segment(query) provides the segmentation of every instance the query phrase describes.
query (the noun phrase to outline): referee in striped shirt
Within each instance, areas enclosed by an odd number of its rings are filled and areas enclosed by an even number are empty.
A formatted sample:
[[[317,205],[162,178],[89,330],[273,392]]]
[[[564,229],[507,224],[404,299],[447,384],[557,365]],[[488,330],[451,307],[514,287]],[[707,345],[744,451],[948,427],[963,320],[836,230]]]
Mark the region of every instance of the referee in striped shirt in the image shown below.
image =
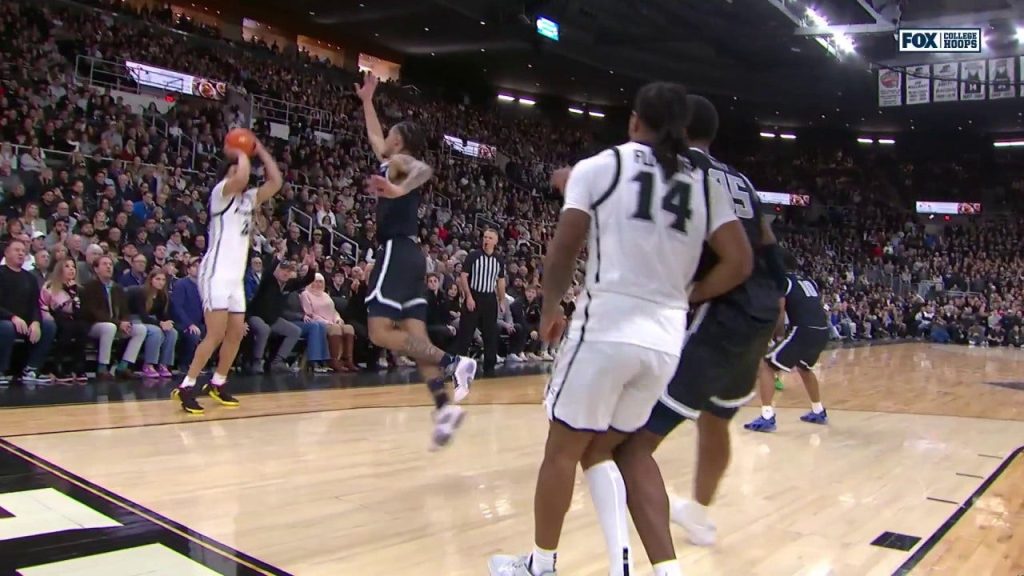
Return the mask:
[[[499,306],[506,307],[505,296],[506,284],[504,263],[494,253],[498,240],[498,234],[496,230],[489,228],[483,234],[482,250],[473,250],[466,259],[458,283],[463,299],[455,351],[459,355],[467,355],[477,327],[481,331],[484,349],[484,374],[493,373],[497,359],[497,341],[498,337],[497,324]]]

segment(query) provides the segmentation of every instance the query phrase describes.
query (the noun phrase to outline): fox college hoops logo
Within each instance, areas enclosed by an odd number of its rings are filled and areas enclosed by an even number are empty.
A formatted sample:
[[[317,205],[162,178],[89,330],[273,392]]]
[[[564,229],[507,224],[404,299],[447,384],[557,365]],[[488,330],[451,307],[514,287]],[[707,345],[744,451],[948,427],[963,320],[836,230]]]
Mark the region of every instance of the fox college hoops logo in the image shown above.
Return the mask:
[[[982,52],[982,33],[980,28],[938,28],[934,29],[900,29],[898,34],[899,52],[974,53]]]

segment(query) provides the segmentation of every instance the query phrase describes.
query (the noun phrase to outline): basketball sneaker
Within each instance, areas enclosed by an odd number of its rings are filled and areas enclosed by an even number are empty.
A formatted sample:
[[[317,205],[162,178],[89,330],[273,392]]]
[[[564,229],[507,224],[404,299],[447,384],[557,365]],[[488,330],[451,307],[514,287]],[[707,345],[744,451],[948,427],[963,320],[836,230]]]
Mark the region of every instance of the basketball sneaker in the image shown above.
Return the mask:
[[[213,385],[212,382],[204,385],[203,391],[207,393],[212,398],[224,406],[231,407],[236,407],[240,404],[238,400],[230,394],[225,385]]]
[[[812,410],[800,417],[801,421],[809,423],[824,425],[828,423],[827,411],[823,409],[821,413],[816,413]]]
[[[744,425],[744,428],[751,431],[760,432],[774,432],[776,429],[776,417],[772,416],[770,419],[766,419],[762,416],[760,416],[752,422]]]
[[[491,556],[488,563],[489,572],[490,576],[534,576],[530,568],[530,554],[522,556],[500,555]],[[556,576],[556,571],[546,571],[539,576]]]
[[[437,450],[444,447],[449,444],[454,433],[461,424],[465,416],[463,409],[455,404],[447,404],[433,413],[435,425],[432,437],[432,450]]]
[[[184,411],[190,414],[200,415],[204,413],[204,408],[198,402],[195,396],[194,386],[177,387],[172,390],[171,394],[172,398],[179,400]]]
[[[460,356],[455,363],[450,366],[449,370],[455,381],[454,394],[454,402],[460,402],[469,395],[471,386],[475,376],[477,365],[476,359]]]
[[[670,512],[672,522],[678,525],[684,529],[690,542],[698,546],[711,547],[717,542],[717,529],[707,516],[706,511],[697,502],[673,498],[671,502]]]

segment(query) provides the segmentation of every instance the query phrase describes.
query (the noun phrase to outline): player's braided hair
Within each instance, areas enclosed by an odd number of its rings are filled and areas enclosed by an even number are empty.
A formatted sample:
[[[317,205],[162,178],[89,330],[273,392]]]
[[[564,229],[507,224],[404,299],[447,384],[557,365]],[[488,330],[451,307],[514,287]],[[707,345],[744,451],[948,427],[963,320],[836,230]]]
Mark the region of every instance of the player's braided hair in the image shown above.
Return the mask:
[[[634,106],[634,111],[639,119],[655,134],[655,140],[652,144],[654,155],[664,172],[665,178],[670,178],[680,170],[679,156],[689,157],[689,145],[685,135],[685,128],[689,120],[689,111],[686,88],[682,84],[667,82],[654,82],[643,87],[637,94]]]
[[[424,152],[426,147],[426,139],[423,131],[418,124],[411,121],[403,121],[396,124],[394,128],[402,138],[404,151],[415,158],[420,158]]]

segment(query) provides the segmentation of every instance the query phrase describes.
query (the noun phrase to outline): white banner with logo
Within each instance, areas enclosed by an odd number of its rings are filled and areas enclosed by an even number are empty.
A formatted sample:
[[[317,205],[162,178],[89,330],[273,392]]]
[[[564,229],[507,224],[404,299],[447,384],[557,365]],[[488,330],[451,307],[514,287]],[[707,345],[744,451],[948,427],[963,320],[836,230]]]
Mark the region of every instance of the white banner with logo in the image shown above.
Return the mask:
[[[1012,98],[1017,95],[1016,74],[1014,58],[1000,58],[988,60],[988,78],[990,79],[989,90],[989,99],[995,99]]]
[[[902,103],[902,74],[896,70],[888,69],[880,69],[878,75],[878,84],[879,106],[884,107],[900,106]]]
[[[931,65],[919,65],[906,67],[906,104],[909,105],[930,103],[931,99]]]
[[[960,63],[960,97],[961,101],[983,100],[986,99],[986,85],[987,69],[985,60],[980,60],[976,61],[966,61]]]
[[[958,91],[958,63],[954,63],[937,64],[932,66],[934,82],[933,83],[934,90],[933,97],[933,102],[948,102],[957,101],[959,96]]]

